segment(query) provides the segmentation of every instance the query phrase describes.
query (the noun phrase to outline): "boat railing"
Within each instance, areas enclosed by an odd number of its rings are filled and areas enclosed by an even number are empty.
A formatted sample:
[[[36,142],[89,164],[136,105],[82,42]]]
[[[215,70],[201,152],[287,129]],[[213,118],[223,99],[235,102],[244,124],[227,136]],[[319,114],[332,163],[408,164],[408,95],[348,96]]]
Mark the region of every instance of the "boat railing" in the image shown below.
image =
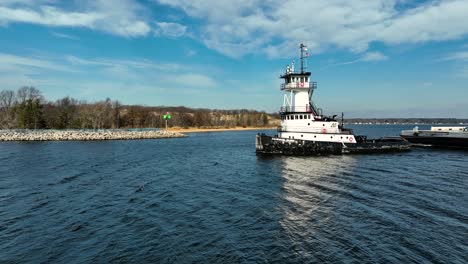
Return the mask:
[[[320,127],[314,128],[302,126],[278,126],[277,129],[278,132],[305,132],[314,133],[327,134],[329,133],[334,134],[338,134],[348,135],[352,134],[348,131],[341,131],[334,129]]]
[[[321,108],[318,108],[315,104],[311,102],[310,109],[311,107],[311,111],[315,113],[316,115],[321,116],[324,114],[321,112],[323,112]]]
[[[310,88],[315,89],[317,88],[317,82],[313,82],[310,84]]]
[[[284,106],[280,108],[280,113],[285,113],[302,112],[313,113],[313,108],[309,105],[305,105],[307,106]]]
[[[292,82],[290,83],[284,83],[280,85],[280,89],[282,90],[291,89],[301,88],[308,89],[316,89],[317,87],[317,82]]]

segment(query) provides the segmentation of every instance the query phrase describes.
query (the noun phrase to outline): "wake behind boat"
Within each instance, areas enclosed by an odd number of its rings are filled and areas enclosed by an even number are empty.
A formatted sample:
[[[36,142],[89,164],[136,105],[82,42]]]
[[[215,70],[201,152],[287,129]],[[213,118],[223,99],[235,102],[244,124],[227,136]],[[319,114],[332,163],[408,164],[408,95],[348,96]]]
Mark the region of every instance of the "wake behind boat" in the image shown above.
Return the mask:
[[[409,144],[399,138],[391,138],[369,139],[365,136],[356,136],[351,129],[344,128],[342,120],[341,125],[336,119],[336,115],[330,117],[323,115],[322,110],[313,103],[312,98],[314,90],[317,89],[317,83],[311,80],[311,72],[306,71],[309,54],[307,48],[304,44],[300,44],[300,71],[295,72],[294,62],[286,67],[285,73],[279,77],[285,80],[280,88],[284,93],[283,104],[280,110],[281,124],[278,128],[278,134],[273,137],[263,134],[257,135],[256,142],[256,153],[275,154],[300,155],[338,154],[347,153],[374,153],[404,151],[409,150]]]

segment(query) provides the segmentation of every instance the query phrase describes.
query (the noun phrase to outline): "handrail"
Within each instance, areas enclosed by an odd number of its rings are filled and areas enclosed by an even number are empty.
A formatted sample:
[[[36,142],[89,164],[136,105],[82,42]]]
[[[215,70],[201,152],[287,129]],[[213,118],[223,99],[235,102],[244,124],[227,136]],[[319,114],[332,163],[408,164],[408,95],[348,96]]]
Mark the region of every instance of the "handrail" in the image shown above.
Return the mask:
[[[294,107],[288,106],[284,106],[280,108],[280,113],[287,113],[296,112],[300,112],[315,113],[310,105],[305,105],[307,106],[292,106]]]
[[[321,128],[313,128],[305,126],[278,126],[277,128],[277,132],[304,132],[308,132],[326,134],[343,134],[343,135],[348,134],[350,133],[344,133],[344,131],[333,129],[320,127]]]
[[[305,89],[316,89],[317,87],[317,82],[297,82],[293,83],[284,83],[280,85],[280,89],[282,90],[289,89],[298,89],[296,88]]]

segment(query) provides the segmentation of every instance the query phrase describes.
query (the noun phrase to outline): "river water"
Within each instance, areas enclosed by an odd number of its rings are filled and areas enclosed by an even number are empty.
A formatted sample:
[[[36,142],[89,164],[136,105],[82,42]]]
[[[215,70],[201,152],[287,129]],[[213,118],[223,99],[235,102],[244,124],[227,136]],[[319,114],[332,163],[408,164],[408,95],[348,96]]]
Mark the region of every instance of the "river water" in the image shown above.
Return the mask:
[[[436,263],[468,263],[468,151],[415,149],[409,153],[369,155],[314,157],[264,157],[254,155],[255,130],[235,132],[195,133],[186,138],[130,141],[74,142],[0,142],[0,263],[106,263],[110,262],[161,263],[369,263]],[[358,132],[374,136],[397,135],[400,130],[413,128],[406,126],[355,126]]]

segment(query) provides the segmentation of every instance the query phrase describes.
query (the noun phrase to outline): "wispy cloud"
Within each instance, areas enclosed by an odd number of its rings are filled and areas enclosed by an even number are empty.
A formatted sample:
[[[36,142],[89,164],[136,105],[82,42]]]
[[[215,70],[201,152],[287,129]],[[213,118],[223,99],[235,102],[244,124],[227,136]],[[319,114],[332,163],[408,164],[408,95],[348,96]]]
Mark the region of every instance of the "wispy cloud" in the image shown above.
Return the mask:
[[[191,49],[187,51],[186,54],[187,57],[192,57],[196,55],[197,53],[197,51],[192,49]]]
[[[0,3],[0,24],[21,23],[28,23],[54,27],[82,27],[102,31],[121,36],[130,37],[146,36],[151,30],[146,18],[142,15],[144,8],[138,2],[131,0],[122,0],[117,2],[113,2],[102,0],[91,1],[89,0],[81,1],[75,6],[72,1],[69,8],[65,9],[61,8],[56,1],[10,1]]]
[[[449,54],[444,57],[443,57],[439,60],[442,61],[450,62],[456,65],[454,75],[459,78],[468,78],[468,51],[457,51],[459,52],[454,52]]]
[[[75,56],[45,57],[31,57],[0,53],[0,81],[3,89],[15,89],[24,85],[32,85],[41,89],[43,84],[48,90],[60,88],[59,96],[67,95],[67,91],[72,90],[78,94],[82,94],[91,89],[110,91],[114,88],[116,93],[125,94],[121,89],[128,91],[137,92],[139,87],[145,87],[144,94],[139,96],[154,96],[149,88],[166,89],[183,93],[189,90],[194,90],[204,91],[211,88],[217,87],[217,80],[196,67],[172,63],[162,63],[144,59],[118,59],[100,58],[92,59]],[[84,83],[95,86],[83,87]]]
[[[68,39],[73,40],[79,40],[80,38],[76,36],[71,35],[58,32],[52,31],[51,34],[52,35],[55,37],[60,38]]]
[[[388,58],[387,56],[379,52],[368,52],[362,56],[360,60],[363,61],[380,61],[387,60]]]
[[[187,28],[186,26],[177,23],[167,22],[158,22],[156,23],[157,27],[155,30],[155,34],[159,36],[180,37],[186,34]]]
[[[462,79],[468,78],[468,65],[463,65],[456,73],[455,75],[460,78],[464,78]]]
[[[212,78],[205,75],[199,74],[187,73],[189,74],[185,74],[178,76],[171,81],[174,82],[174,83],[188,87],[198,87],[196,86],[203,88],[212,88],[216,86],[216,81]]]
[[[468,61],[468,51],[462,51],[458,52],[455,52],[446,56],[442,58],[442,60],[449,61]]]
[[[92,59],[73,56],[70,55],[65,57],[65,60],[74,65],[80,65],[89,66],[91,65],[96,66],[109,67],[113,67],[117,65],[139,69],[145,69],[158,71],[171,72],[183,71],[188,69],[187,66],[175,63],[156,63],[152,61],[145,59],[116,59],[96,58]]]
[[[0,53],[0,71],[6,71],[9,69],[17,70],[19,67],[31,69],[43,69],[57,71],[69,71],[67,72],[74,71],[70,67],[66,67],[66,66],[53,60],[35,57],[29,57],[13,55],[12,54]]]
[[[387,60],[388,58],[387,56],[379,52],[369,52],[364,54],[359,58],[351,61],[341,62],[331,64],[331,66],[346,65],[352,64],[360,62],[374,62]]]

